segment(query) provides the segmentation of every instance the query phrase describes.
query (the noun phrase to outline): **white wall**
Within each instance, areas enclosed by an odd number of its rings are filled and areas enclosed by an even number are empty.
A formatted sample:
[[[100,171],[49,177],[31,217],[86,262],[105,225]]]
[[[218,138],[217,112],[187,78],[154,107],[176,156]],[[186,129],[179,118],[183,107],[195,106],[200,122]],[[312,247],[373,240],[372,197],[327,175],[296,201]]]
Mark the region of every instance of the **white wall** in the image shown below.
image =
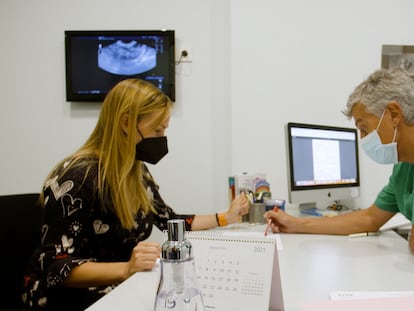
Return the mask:
[[[267,173],[274,196],[287,198],[284,125],[290,121],[353,126],[340,112],[354,86],[380,65],[381,44],[413,44],[412,36],[414,3],[407,0],[367,0],[363,1],[297,0],[284,1],[268,0],[176,0],[172,1],[154,0],[88,0],[55,1],[51,0],[1,0],[0,5],[0,89],[2,98],[0,120],[1,149],[0,158],[0,194],[39,191],[44,178],[52,166],[83,143],[96,123],[100,104],[70,103],[65,101],[64,51],[63,30],[102,29],[175,29],[178,49],[182,44],[193,48],[193,63],[177,66],[177,101],[168,132],[170,154],[151,170],[160,184],[163,197],[179,212],[207,213],[227,208],[227,175],[246,171]],[[376,193],[388,178],[390,168],[376,165],[361,154],[362,195],[361,204],[365,206],[371,203]]]
[[[275,1],[271,0],[231,0],[230,10],[231,18],[231,77],[232,119],[232,172],[266,172],[270,181],[273,196],[286,198],[288,192],[284,126],[289,121],[354,127],[353,123],[345,118],[341,112],[345,105],[349,94],[370,73],[381,66],[381,44],[414,44],[412,30],[414,26],[414,2],[405,0],[312,0]],[[372,203],[377,193],[387,181],[391,168],[373,163],[360,151],[362,191],[359,206],[366,207]]]
[[[178,0],[172,1],[154,0],[150,1],[122,0],[113,1],[93,0],[56,1],[52,0],[1,0],[0,5],[0,35],[2,47],[0,51],[0,88],[2,101],[0,119],[1,146],[0,161],[0,194],[4,194],[39,191],[47,173],[58,161],[79,147],[86,139],[95,125],[101,104],[81,103],[69,103],[65,101],[64,30],[113,29],[175,29],[177,49],[181,46],[192,46],[194,63],[177,65],[175,108],[168,132],[170,154],[151,170],[160,185],[163,198],[178,212],[210,213],[226,207],[228,201],[227,192],[227,177],[230,173],[230,132],[222,134],[222,130],[230,125],[229,78],[229,56],[228,1],[215,0],[211,1]]]

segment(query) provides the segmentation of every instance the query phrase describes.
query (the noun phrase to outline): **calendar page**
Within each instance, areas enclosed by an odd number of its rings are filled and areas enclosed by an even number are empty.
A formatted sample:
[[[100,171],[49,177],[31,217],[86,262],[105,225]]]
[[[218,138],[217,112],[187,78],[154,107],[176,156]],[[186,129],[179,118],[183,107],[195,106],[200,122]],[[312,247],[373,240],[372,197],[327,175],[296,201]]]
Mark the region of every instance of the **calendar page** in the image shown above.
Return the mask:
[[[279,274],[277,261],[276,240],[264,238],[245,238],[231,237],[205,232],[188,232],[186,237],[193,245],[196,273],[201,289],[206,310],[226,311],[231,310],[253,310],[258,311],[283,310],[283,305],[280,282],[280,278],[274,278],[274,273]],[[274,303],[271,303],[272,298]]]

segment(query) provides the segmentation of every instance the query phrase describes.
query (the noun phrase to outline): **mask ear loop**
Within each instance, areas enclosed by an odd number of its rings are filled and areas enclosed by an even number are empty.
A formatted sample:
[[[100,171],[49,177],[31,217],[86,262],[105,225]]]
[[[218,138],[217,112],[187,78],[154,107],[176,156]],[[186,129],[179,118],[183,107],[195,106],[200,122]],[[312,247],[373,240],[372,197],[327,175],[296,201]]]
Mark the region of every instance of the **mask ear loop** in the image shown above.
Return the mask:
[[[376,129],[378,131],[380,125],[385,114],[385,108],[382,114],[379,122]],[[394,131],[392,143],[394,143],[396,138],[397,128],[396,126],[394,129]]]
[[[376,130],[378,131],[379,128],[385,114],[385,108],[381,116],[378,124]]]
[[[396,126],[394,129],[394,133],[392,142],[394,143],[396,138],[397,128]]]

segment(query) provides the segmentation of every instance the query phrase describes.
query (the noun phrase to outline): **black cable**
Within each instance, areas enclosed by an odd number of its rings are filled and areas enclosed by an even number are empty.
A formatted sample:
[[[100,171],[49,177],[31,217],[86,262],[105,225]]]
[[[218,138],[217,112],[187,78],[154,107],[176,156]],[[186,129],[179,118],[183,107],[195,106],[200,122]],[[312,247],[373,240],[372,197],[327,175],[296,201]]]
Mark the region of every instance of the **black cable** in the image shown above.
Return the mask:
[[[182,61],[183,57],[187,57],[188,55],[188,51],[186,50],[182,50],[181,53],[179,60],[176,62],[176,65],[180,64]]]

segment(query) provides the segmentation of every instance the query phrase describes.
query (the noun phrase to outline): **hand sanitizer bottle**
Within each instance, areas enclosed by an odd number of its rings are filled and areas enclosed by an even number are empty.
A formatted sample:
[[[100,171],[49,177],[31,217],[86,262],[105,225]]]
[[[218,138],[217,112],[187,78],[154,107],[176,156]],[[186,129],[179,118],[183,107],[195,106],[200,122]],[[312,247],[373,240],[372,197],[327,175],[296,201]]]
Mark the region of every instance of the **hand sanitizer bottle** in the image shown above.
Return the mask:
[[[168,239],[162,244],[161,273],[155,304],[155,311],[168,310],[185,311],[204,311],[204,306],[201,291],[197,281],[191,243],[185,239],[185,227],[184,220],[180,219],[176,219],[167,221],[168,233]]]

